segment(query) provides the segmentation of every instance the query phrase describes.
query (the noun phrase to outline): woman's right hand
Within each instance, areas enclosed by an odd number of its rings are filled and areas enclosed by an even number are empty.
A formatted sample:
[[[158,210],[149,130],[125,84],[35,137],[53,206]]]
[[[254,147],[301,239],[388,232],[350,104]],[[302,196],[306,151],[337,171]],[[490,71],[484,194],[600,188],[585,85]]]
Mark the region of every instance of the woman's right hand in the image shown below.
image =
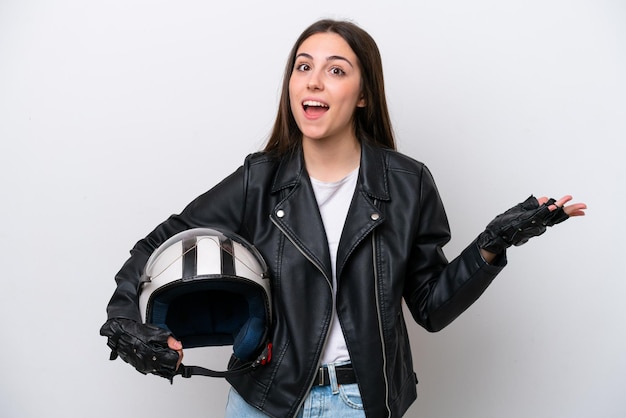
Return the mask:
[[[118,357],[130,364],[138,371],[143,374],[149,373],[164,377],[171,381],[175,375],[182,361],[182,344],[170,335],[169,331],[150,324],[144,324],[133,320],[122,318],[111,318],[100,328],[100,334],[109,338],[107,344],[112,351],[110,359],[114,360]]]

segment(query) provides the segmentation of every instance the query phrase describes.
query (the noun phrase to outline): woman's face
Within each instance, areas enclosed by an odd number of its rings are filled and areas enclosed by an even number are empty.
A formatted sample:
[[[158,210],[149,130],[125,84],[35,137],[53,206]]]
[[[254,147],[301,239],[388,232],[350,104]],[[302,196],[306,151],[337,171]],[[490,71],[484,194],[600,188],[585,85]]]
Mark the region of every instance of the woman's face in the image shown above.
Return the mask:
[[[356,107],[363,107],[365,103],[361,93],[361,75],[357,57],[344,39],[335,33],[319,33],[311,36],[304,41],[297,50],[295,62],[289,82],[290,106],[296,122],[303,135],[303,141],[312,140],[318,141],[355,140],[352,120]]]

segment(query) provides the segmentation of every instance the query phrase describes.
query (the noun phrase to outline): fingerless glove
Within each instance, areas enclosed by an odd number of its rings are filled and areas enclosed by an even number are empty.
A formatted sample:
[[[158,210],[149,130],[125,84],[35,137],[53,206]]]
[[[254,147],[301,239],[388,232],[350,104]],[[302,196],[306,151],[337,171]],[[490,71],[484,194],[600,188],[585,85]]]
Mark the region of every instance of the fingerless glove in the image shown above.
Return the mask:
[[[479,235],[477,242],[480,248],[493,253],[499,254],[512,245],[517,246],[524,244],[531,238],[543,234],[547,228],[564,221],[569,217],[561,206],[554,210],[548,208],[556,202],[552,198],[541,206],[535,197],[531,195],[530,197],[498,216],[488,224],[484,232]]]
[[[115,360],[118,356],[131,365],[138,371],[143,374],[151,373],[165,378],[171,381],[176,374],[177,363],[179,359],[179,353],[169,348],[167,341],[171,333],[164,329],[152,325],[140,323],[129,319],[115,318],[109,320],[100,328],[100,335],[108,337],[108,345],[112,350],[110,359]]]

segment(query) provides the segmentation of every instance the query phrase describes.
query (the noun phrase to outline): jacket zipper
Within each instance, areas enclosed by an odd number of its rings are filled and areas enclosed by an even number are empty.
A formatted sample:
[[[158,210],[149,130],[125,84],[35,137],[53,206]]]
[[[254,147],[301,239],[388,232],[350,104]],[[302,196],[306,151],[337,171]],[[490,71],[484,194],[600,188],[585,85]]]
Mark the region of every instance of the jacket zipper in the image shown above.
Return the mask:
[[[385,406],[388,413],[388,417],[392,416],[391,410],[389,406],[389,386],[386,365],[386,352],[384,340],[384,335],[381,312],[381,305],[379,295],[379,288],[380,288],[378,272],[376,264],[377,249],[376,242],[376,233],[372,232],[372,258],[374,275],[375,285],[375,295],[378,321],[378,325],[381,342],[381,349],[383,356],[383,373],[385,388]]]
[[[272,222],[287,238],[298,250],[300,253],[320,271],[326,280],[328,286],[332,296],[332,282],[327,276],[319,264],[310,257],[303,251],[299,245],[292,240],[287,232],[272,218],[270,218]],[[323,353],[327,344],[329,333],[327,329],[321,352]],[[308,394],[313,386],[315,381],[316,375],[310,382],[306,392]],[[302,407],[306,399],[306,396],[300,400],[298,407],[295,411],[299,411]],[[335,303],[332,303],[332,310],[330,319],[331,321],[335,314]]]

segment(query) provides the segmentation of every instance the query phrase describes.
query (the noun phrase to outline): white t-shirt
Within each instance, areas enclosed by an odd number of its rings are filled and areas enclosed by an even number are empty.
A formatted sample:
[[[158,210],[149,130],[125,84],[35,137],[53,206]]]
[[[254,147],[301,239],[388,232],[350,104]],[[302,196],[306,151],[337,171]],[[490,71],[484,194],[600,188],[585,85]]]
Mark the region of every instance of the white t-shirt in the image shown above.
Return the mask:
[[[337,283],[336,266],[337,251],[345,221],[356,186],[359,169],[358,167],[344,178],[335,182],[324,182],[311,178],[313,188],[319,208],[327,237],[331,260],[333,287],[333,304],[335,304]],[[335,309],[333,309],[333,317],[327,342],[321,360],[321,364],[334,363],[350,359],[345,341]]]

